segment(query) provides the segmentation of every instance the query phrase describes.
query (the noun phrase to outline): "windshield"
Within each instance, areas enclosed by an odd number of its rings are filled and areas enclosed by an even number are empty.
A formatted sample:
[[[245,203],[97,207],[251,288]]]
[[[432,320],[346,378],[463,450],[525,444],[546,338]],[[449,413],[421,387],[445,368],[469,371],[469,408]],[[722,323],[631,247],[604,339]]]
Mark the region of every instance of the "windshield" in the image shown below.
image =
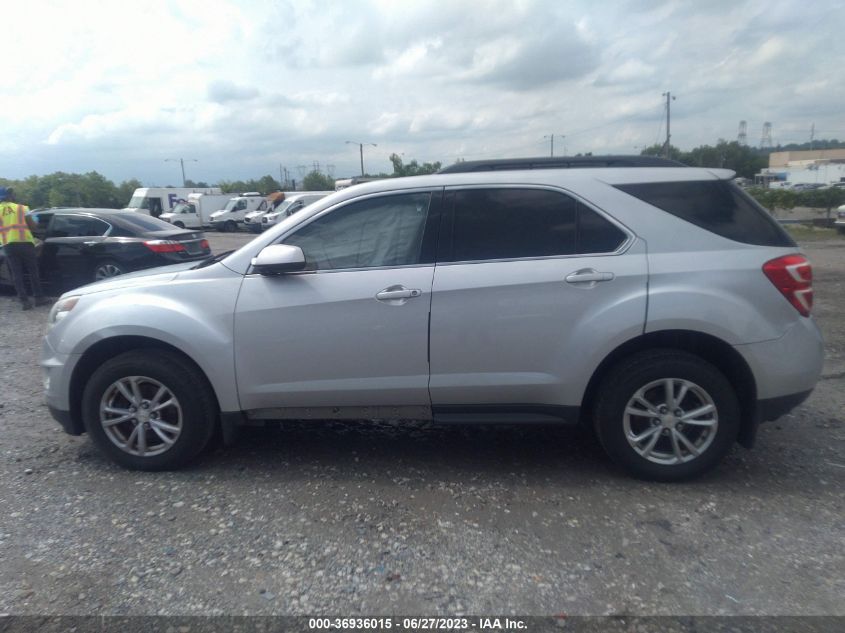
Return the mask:
[[[144,196],[133,196],[126,208],[150,209],[150,199]]]
[[[233,199],[229,200],[223,210],[230,211],[236,208],[236,207],[240,201],[238,198],[231,198]]]
[[[176,205],[173,209],[172,213],[177,214],[181,214],[196,213],[195,205],[188,203],[181,203]]]

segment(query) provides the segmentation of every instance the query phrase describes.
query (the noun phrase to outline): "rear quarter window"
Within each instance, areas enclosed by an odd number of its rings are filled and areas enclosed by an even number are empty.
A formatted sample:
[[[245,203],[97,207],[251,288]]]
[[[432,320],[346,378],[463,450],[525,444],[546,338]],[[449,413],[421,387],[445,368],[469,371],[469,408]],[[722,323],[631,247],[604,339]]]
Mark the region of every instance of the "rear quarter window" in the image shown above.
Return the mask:
[[[742,243],[765,246],[790,247],[796,246],[794,241],[767,212],[752,198],[728,181],[694,181],[643,183],[619,185],[615,188],[699,227],[726,238]]]

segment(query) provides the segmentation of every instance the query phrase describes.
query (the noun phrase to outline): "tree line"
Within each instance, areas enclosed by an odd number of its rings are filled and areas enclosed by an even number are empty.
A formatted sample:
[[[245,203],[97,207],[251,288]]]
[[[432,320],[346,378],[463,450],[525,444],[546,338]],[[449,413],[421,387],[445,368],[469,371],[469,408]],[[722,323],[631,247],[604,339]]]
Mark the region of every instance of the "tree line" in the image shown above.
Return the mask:
[[[138,179],[129,179],[116,184],[95,171],[82,174],[59,172],[41,176],[34,175],[18,180],[0,178],[0,186],[11,186],[15,188],[18,200],[32,208],[67,206],[114,208],[121,208],[127,205],[135,189],[144,186]],[[769,152],[811,149],[811,144],[795,144],[764,150],[721,140],[715,146],[703,145],[686,152],[670,145],[670,157],[691,166],[733,169],[739,177],[751,178],[768,164]],[[802,192],[772,189],[749,190],[765,207],[786,209],[801,206],[830,209],[845,202],[845,192],[840,189],[815,190]],[[225,194],[255,191],[266,194],[273,191],[293,189],[293,182],[281,182],[269,174],[256,179],[242,180],[221,180],[215,185],[200,181],[186,181],[186,186],[200,188],[218,185]],[[419,163],[415,158],[406,163],[401,156],[394,153],[389,156],[393,169],[392,173],[367,174],[367,176],[384,178],[421,175],[435,173],[443,166],[440,161]],[[314,170],[304,176],[296,188],[308,191],[334,190],[335,180],[329,176]],[[817,149],[845,148],[845,143],[833,139],[813,141],[812,148]],[[641,155],[663,156],[663,145],[653,145],[642,150]]]
[[[94,170],[84,174],[58,172],[41,176],[34,175],[23,179],[9,179],[0,177],[0,186],[13,187],[20,202],[32,208],[58,207],[122,208],[128,204],[135,189],[143,187],[139,180],[134,178],[116,184]],[[184,186],[194,188],[219,187],[225,193],[236,193],[255,191],[266,194],[274,191],[292,190],[295,184],[298,190],[313,191],[329,191],[334,189],[335,183],[333,178],[314,169],[302,178],[301,183],[282,182],[269,175],[247,180],[221,180],[215,185],[202,181],[187,180]],[[404,165],[401,156],[394,154],[390,158],[393,165],[393,173],[373,175],[377,177],[398,177],[434,173],[440,169],[441,162],[419,164],[415,159]]]

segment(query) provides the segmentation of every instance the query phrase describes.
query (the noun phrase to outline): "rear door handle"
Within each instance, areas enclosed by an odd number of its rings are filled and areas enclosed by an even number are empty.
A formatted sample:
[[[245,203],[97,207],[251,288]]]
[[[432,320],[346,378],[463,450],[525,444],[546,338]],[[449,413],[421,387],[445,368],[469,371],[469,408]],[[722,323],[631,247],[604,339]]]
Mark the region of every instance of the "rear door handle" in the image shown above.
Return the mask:
[[[615,275],[611,272],[600,272],[591,268],[587,268],[573,272],[566,276],[565,281],[571,284],[590,284],[591,286],[598,282],[610,281],[614,279]]]
[[[420,296],[423,292],[419,289],[410,289],[400,285],[396,285],[384,289],[376,294],[376,299],[380,301],[392,301],[412,298]]]

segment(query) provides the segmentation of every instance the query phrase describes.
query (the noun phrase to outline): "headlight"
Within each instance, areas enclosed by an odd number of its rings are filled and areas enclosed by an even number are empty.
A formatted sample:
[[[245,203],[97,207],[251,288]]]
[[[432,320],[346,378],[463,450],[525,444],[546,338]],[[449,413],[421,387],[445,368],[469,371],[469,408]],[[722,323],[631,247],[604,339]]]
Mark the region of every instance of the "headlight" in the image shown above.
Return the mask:
[[[59,300],[54,305],[49,314],[48,321],[48,325],[52,326],[65,317],[76,305],[81,296],[71,296]]]

